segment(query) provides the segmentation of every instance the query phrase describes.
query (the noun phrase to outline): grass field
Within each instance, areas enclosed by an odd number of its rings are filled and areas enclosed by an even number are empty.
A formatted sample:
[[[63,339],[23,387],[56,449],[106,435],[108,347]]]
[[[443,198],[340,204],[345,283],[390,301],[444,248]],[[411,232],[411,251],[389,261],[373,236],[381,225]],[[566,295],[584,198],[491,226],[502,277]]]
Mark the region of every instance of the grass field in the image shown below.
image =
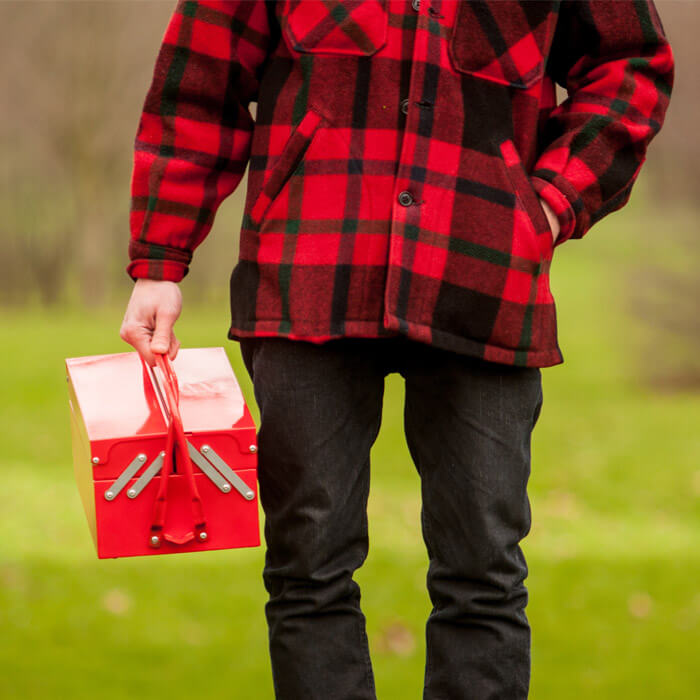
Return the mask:
[[[627,214],[610,216],[582,241],[571,241],[555,251],[552,279],[565,364],[543,370],[545,403],[533,437],[532,473],[529,484],[534,525],[523,546],[530,567],[528,616],[534,630],[531,697],[535,700],[649,698],[695,699],[700,685],[700,526],[700,397],[696,393],[655,395],[635,378],[632,322],[623,311],[620,270],[634,244],[635,228],[643,219]],[[98,311],[0,311],[3,362],[0,367],[2,444],[0,457],[0,698],[18,698],[272,698],[263,607],[262,548],[166,557],[97,561],[72,475],[64,357],[130,350],[118,337],[123,307]],[[382,431],[373,451],[369,560],[357,576],[362,587],[379,699],[421,697],[424,656],[423,625],[430,608],[424,586],[427,561],[419,531],[419,484],[401,433],[402,379],[389,375]],[[225,302],[205,309],[186,306],[177,331],[185,347],[224,345],[252,406],[252,390],[236,344],[225,339],[228,311]]]

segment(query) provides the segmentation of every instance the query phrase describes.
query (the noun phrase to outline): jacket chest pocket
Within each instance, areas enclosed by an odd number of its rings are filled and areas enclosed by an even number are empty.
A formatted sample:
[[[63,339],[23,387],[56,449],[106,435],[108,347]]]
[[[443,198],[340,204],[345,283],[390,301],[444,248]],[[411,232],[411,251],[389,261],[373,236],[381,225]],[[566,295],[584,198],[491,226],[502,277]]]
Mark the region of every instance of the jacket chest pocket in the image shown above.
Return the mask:
[[[291,49],[295,52],[343,55],[368,56],[375,53],[387,43],[388,15],[386,7],[386,0],[284,0],[279,19],[282,31]]]
[[[448,52],[454,68],[458,71],[516,88],[528,88],[543,78],[547,55],[556,23],[558,0],[472,0],[457,3],[454,22],[449,39]]]

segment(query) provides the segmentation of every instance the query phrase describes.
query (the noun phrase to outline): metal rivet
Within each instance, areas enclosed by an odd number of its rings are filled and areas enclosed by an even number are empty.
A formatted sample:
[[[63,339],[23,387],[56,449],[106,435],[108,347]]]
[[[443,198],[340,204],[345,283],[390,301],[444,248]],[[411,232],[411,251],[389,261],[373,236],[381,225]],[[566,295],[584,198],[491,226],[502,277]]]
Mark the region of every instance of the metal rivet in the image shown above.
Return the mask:
[[[247,500],[253,500],[254,496],[254,492],[250,491],[247,491],[244,496],[246,499]]]
[[[145,454],[141,453],[142,454],[139,454],[137,458],[141,461],[143,462],[146,461],[146,457],[147,458]]]
[[[400,106],[401,110],[404,114],[408,113],[409,102],[408,98],[401,100]]]
[[[204,453],[208,452],[210,449],[211,448],[207,445],[204,445],[201,449]]]
[[[419,11],[420,1],[421,0],[412,0],[412,8],[417,12]]]
[[[95,464],[99,464],[100,460],[99,457],[95,457],[92,459],[92,463]]]
[[[165,451],[161,451],[160,453],[160,457],[165,457]]]
[[[254,453],[258,452],[257,451],[257,447],[255,444],[251,444],[249,447],[249,452]]]
[[[413,196],[409,191],[404,190],[398,195],[398,199],[399,203],[403,206],[408,206],[412,204],[414,200]]]
[[[109,491],[105,492],[105,497],[107,500],[111,500],[114,498],[114,494],[111,490],[107,490]]]
[[[127,495],[130,498],[135,498],[137,494],[135,490],[133,488],[128,490]]]
[[[154,546],[159,546],[160,542],[160,538],[159,537],[154,535],[154,536],[151,537],[151,544]]]
[[[199,538],[202,542],[203,541],[207,540],[208,536],[206,532],[204,531],[202,531],[201,533],[200,531]]]
[[[226,493],[230,492],[231,488],[231,486],[227,483],[222,485],[222,491]]]

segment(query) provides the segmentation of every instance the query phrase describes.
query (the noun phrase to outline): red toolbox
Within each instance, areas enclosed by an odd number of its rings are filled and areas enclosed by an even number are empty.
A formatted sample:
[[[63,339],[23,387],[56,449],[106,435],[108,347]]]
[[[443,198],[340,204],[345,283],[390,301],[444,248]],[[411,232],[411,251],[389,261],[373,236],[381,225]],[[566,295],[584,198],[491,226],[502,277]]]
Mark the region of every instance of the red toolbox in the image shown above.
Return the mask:
[[[74,465],[79,491],[99,558],[107,558],[258,546],[260,542],[257,484],[257,431],[223,347],[215,348],[181,349],[173,362],[163,355],[156,355],[156,367],[151,368],[134,352],[66,359]]]

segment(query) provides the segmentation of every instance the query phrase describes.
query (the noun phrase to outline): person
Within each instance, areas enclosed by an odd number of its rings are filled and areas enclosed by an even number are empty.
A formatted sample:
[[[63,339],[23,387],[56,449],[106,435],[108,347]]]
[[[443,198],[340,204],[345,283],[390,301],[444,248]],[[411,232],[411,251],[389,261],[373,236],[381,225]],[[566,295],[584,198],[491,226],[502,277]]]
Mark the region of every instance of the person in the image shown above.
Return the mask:
[[[367,512],[370,449],[380,427],[384,377],[396,371],[405,379],[405,435],[421,480],[422,530],[429,557],[427,587],[433,606],[426,624],[425,700],[525,699],[530,687],[531,631],[525,611],[527,565],[519,543],[530,530],[528,490],[531,436],[542,406],[541,368],[562,363],[549,276],[554,250],[626,203],[651,141],[662,126],[673,86],[674,58],[653,0],[514,1],[384,0],[290,1],[280,2],[178,2],[160,48],[135,139],[128,274],[136,281],[120,333],[151,365],[155,351],[175,356],[180,344],[172,329],[182,307],[178,282],[186,275],[193,251],[210,230],[217,208],[249,171],[238,258],[230,279],[231,321],[227,338],[238,341],[259,407],[259,490],[265,517],[265,609],[276,698],[340,700],[376,697],[359,588],[352,577],[368,553]],[[567,93],[557,102],[556,84]]]

